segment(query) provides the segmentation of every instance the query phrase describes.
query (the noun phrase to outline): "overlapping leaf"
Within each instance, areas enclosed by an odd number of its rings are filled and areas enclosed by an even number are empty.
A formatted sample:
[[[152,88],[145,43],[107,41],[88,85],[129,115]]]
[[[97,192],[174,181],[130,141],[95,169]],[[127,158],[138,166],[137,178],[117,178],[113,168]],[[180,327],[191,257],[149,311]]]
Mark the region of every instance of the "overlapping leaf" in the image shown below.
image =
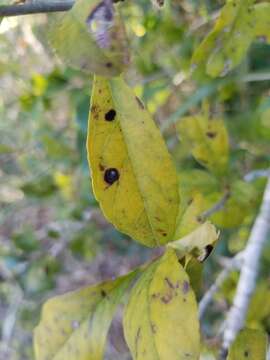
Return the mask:
[[[228,360],[266,360],[267,342],[267,335],[263,332],[259,330],[245,329],[240,332],[235,341],[231,347],[228,354]]]
[[[125,337],[132,354],[134,360],[165,360],[198,359],[200,342],[199,327],[196,301],[193,291],[190,286],[188,277],[178,260],[173,250],[168,250],[163,257],[148,267],[133,289],[125,312],[124,321],[124,329]]]
[[[231,70],[241,62],[245,54],[256,34],[256,26],[260,27],[259,22],[256,21],[255,11],[255,7],[253,6],[254,0],[227,0],[227,2],[221,11],[220,15],[213,29],[194,52],[192,59],[192,66],[195,70],[198,67],[212,77],[223,76],[227,74]]]
[[[107,333],[115,310],[123,295],[136,275],[136,271],[119,278],[114,281],[107,282],[94,286],[86,287],[82,289],[53,298],[47,301],[43,307],[41,320],[34,333],[34,345],[36,360],[76,360],[102,360]]]
[[[192,255],[196,258],[203,261],[209,254],[212,251],[213,247],[219,236],[219,234],[216,229],[214,225],[207,221],[192,232],[184,237],[176,241],[168,243],[168,246],[176,249],[179,257],[182,257],[188,254]]]
[[[128,63],[129,59],[125,31],[123,23],[117,10],[111,1],[83,0],[77,0],[71,10],[65,14],[55,16],[50,27],[49,34],[49,39],[50,43],[57,53],[61,60],[88,73],[95,73],[107,76],[114,76],[121,73]]]
[[[91,168],[94,193],[106,217],[121,231],[128,234],[133,238],[148,246],[154,246],[164,244],[173,239],[179,203],[177,176],[168,151],[159,131],[154,122],[142,104],[135,96],[132,91],[121,78],[115,78],[109,81],[97,76],[94,81],[89,122],[88,145],[88,157]]]

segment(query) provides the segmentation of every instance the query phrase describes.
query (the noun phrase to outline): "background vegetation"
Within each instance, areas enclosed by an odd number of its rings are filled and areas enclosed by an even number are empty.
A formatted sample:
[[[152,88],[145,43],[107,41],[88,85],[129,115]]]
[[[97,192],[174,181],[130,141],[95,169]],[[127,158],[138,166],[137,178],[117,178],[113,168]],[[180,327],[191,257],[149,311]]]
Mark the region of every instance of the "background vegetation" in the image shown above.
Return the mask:
[[[52,295],[125,273],[129,269],[157,255],[159,251],[146,249],[115,230],[103,217],[92,194],[85,147],[91,79],[57,62],[45,40],[49,15],[33,15],[22,17],[4,19],[0,26],[0,279],[0,359],[23,360],[32,358],[32,330],[39,320],[41,303]],[[254,219],[257,215],[265,183],[265,177],[254,177],[254,171],[268,169],[270,161],[270,48],[261,37],[254,41],[242,63],[224,79],[212,79],[204,74],[189,76],[190,62],[193,52],[212,26],[223,1],[173,0],[160,11],[147,0],[133,2],[127,0],[122,7],[132,50],[132,66],[127,75],[128,81],[145,103],[163,132],[177,168],[186,171],[186,184],[195,183],[205,195],[211,194],[215,186],[213,179],[191,155],[190,146],[179,139],[175,123],[184,115],[198,113],[203,105],[208,106],[212,115],[224,119],[230,141],[230,180],[243,181],[234,190],[234,200],[217,212],[214,221],[221,231],[221,238],[214,252],[204,266],[203,284],[198,293],[199,299],[213,282],[230,257],[244,249]],[[268,240],[261,262],[260,275],[248,314],[247,325],[270,332],[270,280],[269,276],[270,256],[270,245]],[[238,271],[232,271],[215,298],[214,302],[203,317],[202,328],[206,337],[204,346],[213,346],[233,297],[238,277]],[[113,323],[106,359],[130,359],[123,339],[119,316]]]

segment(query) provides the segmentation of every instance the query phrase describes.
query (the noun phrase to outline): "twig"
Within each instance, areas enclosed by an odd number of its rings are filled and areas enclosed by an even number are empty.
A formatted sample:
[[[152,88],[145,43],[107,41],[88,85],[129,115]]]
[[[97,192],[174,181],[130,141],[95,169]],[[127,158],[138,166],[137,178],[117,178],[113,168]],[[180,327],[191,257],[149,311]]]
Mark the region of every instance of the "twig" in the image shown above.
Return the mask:
[[[8,5],[4,5],[0,6],[0,17],[9,16],[13,16],[30,14],[39,13],[60,12],[69,10],[74,4],[74,0],[40,0],[38,1],[33,1],[21,4]]]
[[[255,170],[248,173],[244,176],[244,181],[249,182],[251,182],[257,179],[258,178],[264,177],[268,177],[270,174],[270,170],[268,169],[263,169],[259,170]]]
[[[244,253],[244,257],[236,292],[232,306],[227,316],[225,323],[222,348],[221,359],[224,359],[229,347],[244,324],[250,300],[256,286],[256,279],[258,274],[260,258],[262,253],[263,247],[267,239],[270,228],[270,175],[265,189],[260,212],[257,217],[251,231]]]
[[[200,301],[199,306],[199,318],[201,319],[203,316],[207,308],[213,300],[214,296],[219,290],[232,271],[240,268],[242,263],[243,257],[243,252],[241,252],[229,260],[229,262],[224,269],[223,269],[209,289],[204,295]]]
[[[226,191],[221,199],[209,209],[204,212],[199,216],[202,221],[203,219],[203,221],[210,217],[211,215],[220,210],[224,207],[226,203],[230,196],[230,192],[228,191]]]
[[[265,81],[269,81],[270,79],[270,73],[268,72],[259,72],[255,73],[252,73],[248,74],[242,78],[242,81],[245,82],[252,82]]]

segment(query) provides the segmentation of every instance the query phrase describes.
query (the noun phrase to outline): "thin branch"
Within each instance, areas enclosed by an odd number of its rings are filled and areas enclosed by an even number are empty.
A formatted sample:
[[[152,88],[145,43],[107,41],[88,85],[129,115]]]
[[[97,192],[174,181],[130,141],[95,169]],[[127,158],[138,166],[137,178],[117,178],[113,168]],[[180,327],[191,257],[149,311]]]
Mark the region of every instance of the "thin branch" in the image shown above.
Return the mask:
[[[260,211],[252,228],[244,253],[244,257],[236,292],[232,306],[227,316],[225,323],[221,359],[225,358],[227,352],[229,347],[234,340],[239,331],[244,325],[251,297],[256,287],[256,281],[259,269],[259,264],[264,245],[268,237],[270,229],[270,175],[265,190]]]
[[[209,209],[204,212],[200,215],[200,219],[203,221],[210,217],[213,214],[217,212],[222,209],[225,205],[230,196],[230,192],[228,191],[226,191],[221,199]]]
[[[213,300],[214,296],[219,290],[225,281],[229,276],[231,272],[241,267],[243,258],[243,252],[239,252],[235,257],[231,258],[226,266],[220,273],[216,279],[216,280],[204,295],[200,301],[199,306],[199,318],[201,319],[203,316],[207,308]]]
[[[14,16],[30,14],[41,13],[58,12],[70,10],[73,5],[75,1],[73,0],[40,0],[38,1],[34,1],[21,4],[8,5],[4,5],[0,6],[0,17]]]

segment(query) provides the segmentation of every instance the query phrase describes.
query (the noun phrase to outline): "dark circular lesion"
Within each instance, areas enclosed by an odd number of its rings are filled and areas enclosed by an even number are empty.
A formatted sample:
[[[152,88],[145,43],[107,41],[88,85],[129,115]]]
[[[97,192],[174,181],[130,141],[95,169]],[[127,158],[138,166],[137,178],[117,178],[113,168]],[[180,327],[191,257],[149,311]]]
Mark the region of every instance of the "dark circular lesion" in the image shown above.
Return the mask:
[[[119,180],[120,176],[120,175],[119,171],[115,168],[109,168],[105,170],[104,175],[104,180],[107,184],[111,185],[118,180]]]
[[[114,109],[110,109],[105,115],[105,120],[108,121],[113,121],[115,119],[116,115],[116,111]]]

